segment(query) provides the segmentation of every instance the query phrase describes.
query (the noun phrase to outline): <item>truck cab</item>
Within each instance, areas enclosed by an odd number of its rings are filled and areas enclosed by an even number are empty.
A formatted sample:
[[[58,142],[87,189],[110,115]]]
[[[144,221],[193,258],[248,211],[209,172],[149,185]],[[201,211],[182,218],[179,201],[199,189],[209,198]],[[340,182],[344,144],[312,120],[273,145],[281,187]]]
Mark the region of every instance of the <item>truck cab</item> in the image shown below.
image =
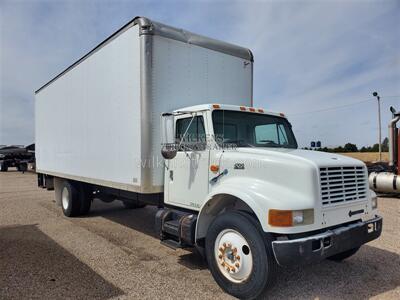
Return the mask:
[[[204,248],[214,277],[224,287],[235,285],[251,289],[258,289],[249,279],[253,276],[257,265],[262,265],[263,287],[272,280],[275,264],[284,266],[314,262],[326,258],[341,260],[354,254],[363,244],[380,236],[383,221],[377,214],[377,199],[375,193],[369,189],[367,169],[364,162],[336,154],[299,149],[290,123],[284,114],[271,112],[258,108],[219,104],[208,104],[185,108],[161,114],[162,154],[165,159],[164,188],[164,207],[156,216],[156,226],[161,239],[168,244],[172,241],[177,245],[193,244]],[[228,291],[240,297],[242,294]]]

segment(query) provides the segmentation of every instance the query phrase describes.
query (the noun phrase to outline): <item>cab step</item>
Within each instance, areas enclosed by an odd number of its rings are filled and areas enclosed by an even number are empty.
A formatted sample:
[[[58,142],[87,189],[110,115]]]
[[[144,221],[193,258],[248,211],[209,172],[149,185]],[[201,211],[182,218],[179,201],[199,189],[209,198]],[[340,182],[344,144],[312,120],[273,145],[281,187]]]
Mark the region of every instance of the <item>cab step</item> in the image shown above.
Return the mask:
[[[167,239],[165,240],[161,240],[161,244],[162,244],[174,250],[178,249],[179,248],[183,248],[181,244],[177,241],[171,239]]]
[[[165,208],[161,208],[157,213],[155,219],[155,228],[158,235],[161,241],[161,243],[173,249],[193,247],[195,244],[195,231],[197,219],[197,214],[185,212],[177,210]]]

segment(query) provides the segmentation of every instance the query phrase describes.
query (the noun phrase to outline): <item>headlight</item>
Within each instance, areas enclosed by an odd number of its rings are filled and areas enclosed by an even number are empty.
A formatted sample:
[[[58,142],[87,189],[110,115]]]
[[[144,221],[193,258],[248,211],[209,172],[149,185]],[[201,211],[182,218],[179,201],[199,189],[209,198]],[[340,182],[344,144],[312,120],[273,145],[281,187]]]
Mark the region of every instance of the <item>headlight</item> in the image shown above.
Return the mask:
[[[378,207],[378,200],[376,195],[374,196],[372,196],[371,201],[372,210],[373,209],[377,209]]]
[[[281,227],[287,227],[305,225],[314,224],[314,209],[300,210],[282,210],[270,209],[268,215],[268,224],[272,226]]]

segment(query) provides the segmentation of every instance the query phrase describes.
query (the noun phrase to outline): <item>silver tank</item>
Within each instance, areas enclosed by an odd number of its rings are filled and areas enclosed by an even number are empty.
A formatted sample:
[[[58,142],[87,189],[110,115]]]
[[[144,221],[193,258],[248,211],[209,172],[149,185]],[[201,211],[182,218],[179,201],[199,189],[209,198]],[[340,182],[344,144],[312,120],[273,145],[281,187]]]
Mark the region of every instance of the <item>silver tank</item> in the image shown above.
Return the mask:
[[[400,195],[400,175],[397,175],[393,173],[384,172],[376,173],[378,172],[374,172],[369,175],[369,183],[370,189],[374,190],[375,192],[388,193],[399,193]]]

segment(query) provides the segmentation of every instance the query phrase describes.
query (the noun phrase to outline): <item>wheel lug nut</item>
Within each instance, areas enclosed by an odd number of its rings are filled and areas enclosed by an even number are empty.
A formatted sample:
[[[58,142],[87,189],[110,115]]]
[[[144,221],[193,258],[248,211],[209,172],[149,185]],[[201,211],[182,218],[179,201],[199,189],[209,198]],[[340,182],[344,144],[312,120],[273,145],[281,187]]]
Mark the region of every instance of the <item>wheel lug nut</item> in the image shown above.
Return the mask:
[[[223,255],[222,257],[222,254],[219,254],[219,258],[222,259]]]
[[[237,258],[235,259],[240,260],[240,256],[239,255],[235,257]]]
[[[236,270],[233,266],[231,269],[232,272],[235,272]]]
[[[227,247],[230,248],[231,247],[231,243],[227,243]]]
[[[226,243],[223,243],[223,247],[226,247]]]
[[[238,268],[239,268],[240,264],[238,262],[234,265]]]
[[[225,250],[221,247],[220,246],[219,251],[223,252],[221,251],[223,251]]]

